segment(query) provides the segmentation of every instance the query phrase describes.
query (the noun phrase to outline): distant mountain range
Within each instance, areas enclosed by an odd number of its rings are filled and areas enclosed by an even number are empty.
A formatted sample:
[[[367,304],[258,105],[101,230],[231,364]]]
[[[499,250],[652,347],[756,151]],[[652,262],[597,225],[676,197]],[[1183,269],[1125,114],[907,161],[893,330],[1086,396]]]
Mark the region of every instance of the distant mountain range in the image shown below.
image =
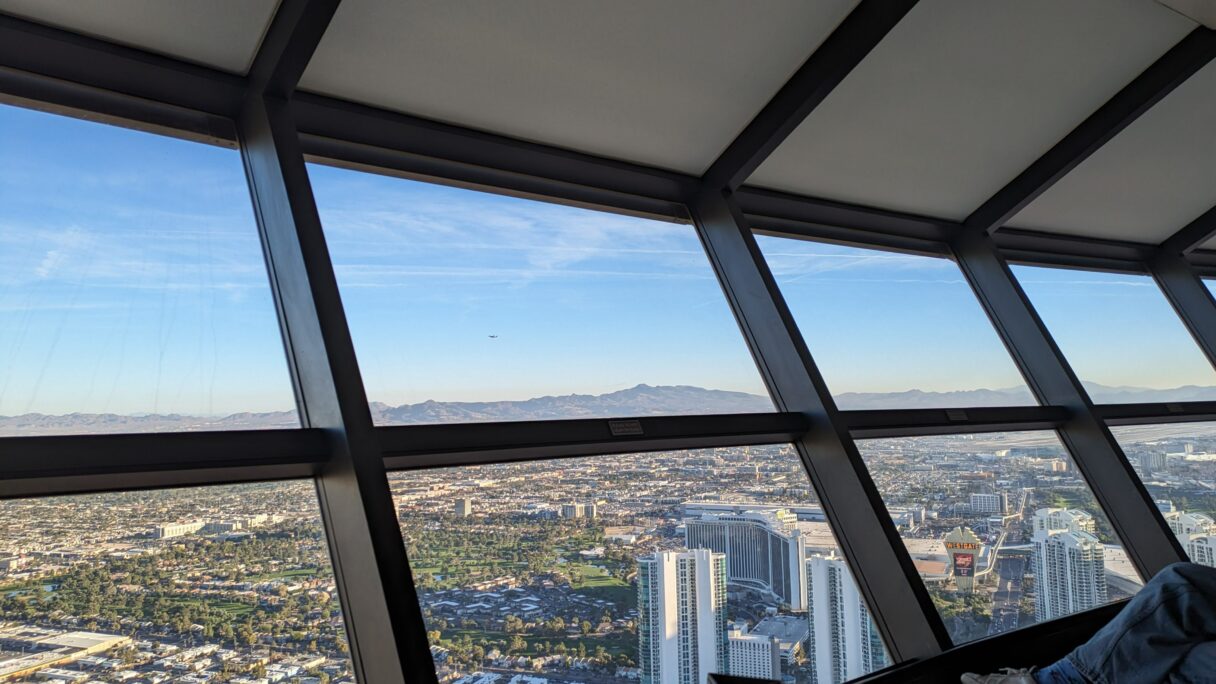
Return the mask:
[[[445,402],[433,401],[395,406],[373,401],[370,408],[376,425],[391,425],[590,418],[617,416],[640,416],[764,412],[774,410],[768,397],[741,392],[713,390],[690,386],[653,386],[643,385],[601,395],[548,396],[518,401],[478,402]],[[243,413],[214,418],[179,415],[131,415],[77,413],[61,415],[30,414],[0,417],[0,434],[37,435],[128,432],[149,432],[291,428],[299,425],[294,411]],[[1031,405],[1034,401],[1025,387],[947,392],[927,392],[918,390],[890,393],[843,393],[836,396],[838,407],[851,410],[905,408],[926,408]],[[1216,387],[1186,386],[1170,389],[1107,386],[1088,382],[1084,385],[1097,403],[1177,402],[1216,399]]]

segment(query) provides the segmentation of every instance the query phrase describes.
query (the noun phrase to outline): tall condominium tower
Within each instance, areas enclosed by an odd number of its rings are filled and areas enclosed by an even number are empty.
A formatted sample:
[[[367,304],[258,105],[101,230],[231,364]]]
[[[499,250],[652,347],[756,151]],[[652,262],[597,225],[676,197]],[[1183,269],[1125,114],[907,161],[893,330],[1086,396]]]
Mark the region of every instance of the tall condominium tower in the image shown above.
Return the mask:
[[[1211,517],[1202,513],[1193,513],[1177,510],[1162,514],[1174,535],[1186,535],[1202,533],[1210,534],[1216,532],[1216,521]]]
[[[818,684],[837,684],[887,666],[889,662],[881,638],[844,560],[835,556],[813,555],[805,561],[808,588],[810,632],[807,648],[814,672],[812,680]]]
[[[1191,513],[1176,509],[1171,502],[1158,502],[1158,507],[1163,511],[1163,515],[1171,530],[1185,550],[1192,562],[1216,568],[1216,523],[1211,516],[1200,513]]]
[[[705,684],[710,673],[729,673],[726,610],[726,557],[704,548],[686,551],[663,551],[638,559],[638,610],[639,660],[642,684]]]
[[[1061,508],[1043,508],[1036,511],[1034,519],[1034,532],[1046,530],[1061,530],[1086,532],[1092,534],[1096,533],[1096,523],[1091,513],[1082,510]]]
[[[750,510],[739,513],[705,513],[699,517],[686,519],[686,544],[689,549],[706,548],[726,555],[728,579],[732,582],[768,591],[794,611],[807,610],[807,594],[803,575],[806,556],[806,540],[796,528],[797,516],[787,510]]]
[[[1035,514],[1034,557],[1036,584],[1036,620],[1045,621],[1098,606],[1107,602],[1107,584],[1105,576],[1104,547],[1092,533],[1077,526],[1089,516],[1080,511],[1068,511],[1064,509],[1042,509]],[[1063,515],[1062,510],[1066,513],[1083,515]],[[1092,524],[1092,515],[1087,518]]]

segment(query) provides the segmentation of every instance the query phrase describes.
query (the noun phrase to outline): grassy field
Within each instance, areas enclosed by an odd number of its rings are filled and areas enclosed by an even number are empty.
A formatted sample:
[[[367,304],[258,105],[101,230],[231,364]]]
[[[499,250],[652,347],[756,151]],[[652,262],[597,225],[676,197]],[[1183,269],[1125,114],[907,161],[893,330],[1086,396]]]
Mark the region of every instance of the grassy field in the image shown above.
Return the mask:
[[[580,563],[572,565],[570,569],[576,578],[571,587],[579,593],[594,599],[605,600],[619,607],[623,611],[631,609],[636,607],[636,591],[632,586],[598,567]]]

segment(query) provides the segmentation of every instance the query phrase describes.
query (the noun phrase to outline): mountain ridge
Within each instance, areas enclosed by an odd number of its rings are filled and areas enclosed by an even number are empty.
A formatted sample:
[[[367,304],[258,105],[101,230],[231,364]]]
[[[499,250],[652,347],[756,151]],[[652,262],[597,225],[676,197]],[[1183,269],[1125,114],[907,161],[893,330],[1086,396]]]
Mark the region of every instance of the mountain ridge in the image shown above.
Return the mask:
[[[707,389],[688,385],[656,386],[641,384],[633,387],[597,395],[584,394],[550,395],[530,399],[482,402],[445,402],[430,400],[413,404],[393,405],[371,401],[370,408],[376,425],[393,425],[646,416],[765,412],[774,410],[768,397],[744,392]],[[0,433],[30,435],[124,432],[147,432],[294,428],[299,426],[295,411],[243,412],[213,418],[175,414],[126,415],[107,413],[73,413],[57,415],[34,413],[0,417]],[[849,392],[834,395],[839,408],[846,410],[941,408],[1034,405],[1034,400],[1025,387],[940,392],[917,390],[881,393]],[[1082,382],[1093,399],[1100,403],[1141,403],[1216,400],[1216,387],[1190,385],[1167,389],[1157,389]]]

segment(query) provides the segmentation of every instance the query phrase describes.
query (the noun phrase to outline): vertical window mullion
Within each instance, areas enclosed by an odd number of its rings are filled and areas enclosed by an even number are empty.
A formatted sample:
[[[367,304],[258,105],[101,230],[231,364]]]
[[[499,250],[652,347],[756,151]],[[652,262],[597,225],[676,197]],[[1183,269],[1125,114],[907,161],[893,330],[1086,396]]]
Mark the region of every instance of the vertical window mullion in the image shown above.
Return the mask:
[[[1012,274],[990,235],[982,231],[960,231],[950,245],[962,271],[1038,399],[1045,405],[1064,406],[1072,416],[1058,428],[1059,435],[1125,545],[1130,559],[1145,578],[1150,578],[1166,565],[1186,558],[1145,489],[1139,481],[1111,432],[1097,414],[1090,398]]]
[[[1209,361],[1216,368],[1216,300],[1182,255],[1161,249],[1148,262],[1151,274]]]
[[[238,123],[240,142],[302,420],[305,426],[327,430],[333,453],[316,481],[337,582],[346,615],[352,657],[360,682],[435,682],[435,674],[429,663],[429,651],[399,528],[356,359],[294,125],[286,100],[272,96],[250,97]]]
[[[933,656],[951,644],[944,628],[884,507],[822,377],[802,339],[733,197],[726,193],[705,192],[689,206],[702,241],[778,410],[800,412],[812,419],[812,429],[795,444],[862,593],[895,661]]]

